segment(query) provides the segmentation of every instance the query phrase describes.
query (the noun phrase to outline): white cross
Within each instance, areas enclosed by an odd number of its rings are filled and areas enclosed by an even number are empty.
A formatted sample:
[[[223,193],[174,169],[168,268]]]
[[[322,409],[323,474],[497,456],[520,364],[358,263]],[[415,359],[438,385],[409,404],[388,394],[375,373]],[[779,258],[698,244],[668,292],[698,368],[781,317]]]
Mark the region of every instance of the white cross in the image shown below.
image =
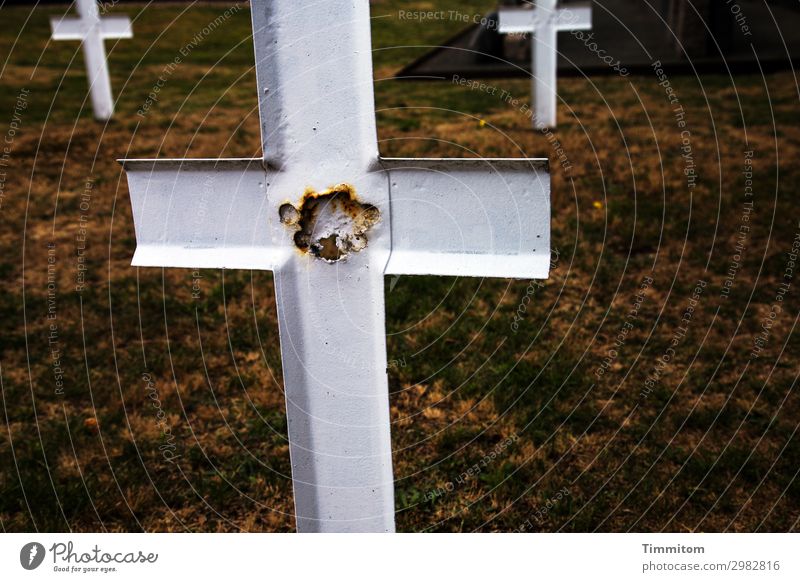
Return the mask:
[[[259,99],[263,159],[121,160],[127,173],[137,240],[133,266],[274,270],[297,524],[299,531],[394,531],[394,509],[385,333],[384,274],[406,274],[547,278],[549,265],[549,175],[546,159],[380,159],[376,138],[368,0],[334,0],[302,6],[295,0],[255,0],[251,3]]]
[[[79,18],[69,17],[51,17],[52,40],[78,40],[82,43],[94,114],[95,118],[102,120],[110,119],[113,114],[114,106],[104,44],[104,39],[129,38],[133,36],[130,21],[127,16],[118,16],[100,17],[96,0],[77,0]]]
[[[556,87],[557,67],[557,35],[558,31],[577,30],[591,30],[592,15],[591,2],[579,3],[572,3],[561,8],[557,7],[557,0],[536,0],[534,9],[516,8],[500,8],[498,18],[498,29],[501,34],[509,34],[532,33],[532,97],[534,101],[534,109],[533,126],[538,129],[555,127],[557,118],[556,112],[557,96]]]

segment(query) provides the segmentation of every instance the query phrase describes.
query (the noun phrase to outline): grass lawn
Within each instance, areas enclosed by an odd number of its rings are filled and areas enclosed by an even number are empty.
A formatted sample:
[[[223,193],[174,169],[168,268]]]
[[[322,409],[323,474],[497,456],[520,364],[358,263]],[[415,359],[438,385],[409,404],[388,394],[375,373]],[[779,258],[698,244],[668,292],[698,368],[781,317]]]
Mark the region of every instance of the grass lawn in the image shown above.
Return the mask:
[[[398,531],[788,531],[800,521],[800,404],[797,387],[800,274],[788,255],[800,242],[800,134],[797,81],[791,72],[746,76],[672,76],[668,80],[685,115],[679,119],[656,75],[559,80],[559,128],[549,135],[532,130],[523,110],[500,97],[501,93],[528,102],[527,80],[493,80],[494,94],[445,82],[401,82],[390,78],[400,67],[459,30],[459,20],[416,22],[400,18],[395,2],[372,1],[376,105],[381,154],[413,157],[550,157],[552,172],[552,271],[546,282],[436,277],[386,277],[387,318]],[[67,8],[3,7],[0,127],[8,154],[0,160],[0,322],[0,405],[0,525],[4,531],[292,531],[294,524],[273,283],[269,272],[130,268],[135,242],[127,185],[116,157],[260,156],[249,8],[243,5],[168,71],[179,50],[227,8],[224,4],[115,6],[133,19],[134,39],[106,42],[118,110],[107,126],[91,118],[82,55],[76,42],[49,42],[49,17]],[[495,4],[489,0],[412,0],[402,10],[452,10],[478,15]],[[147,99],[162,76],[157,99]]]

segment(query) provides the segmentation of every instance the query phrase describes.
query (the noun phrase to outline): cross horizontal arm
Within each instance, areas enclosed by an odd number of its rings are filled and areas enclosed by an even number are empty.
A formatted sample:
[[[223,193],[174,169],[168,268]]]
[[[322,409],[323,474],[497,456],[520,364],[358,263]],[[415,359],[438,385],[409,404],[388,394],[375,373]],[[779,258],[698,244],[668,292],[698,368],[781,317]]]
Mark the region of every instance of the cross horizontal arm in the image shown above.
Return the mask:
[[[498,14],[498,31],[502,34],[520,34],[532,32],[549,20],[552,25],[557,31],[578,30],[591,30],[592,10],[591,2],[583,2],[581,3],[572,3],[559,9],[552,10],[538,6],[534,9],[514,8],[501,8]]]
[[[72,17],[52,17],[50,21],[53,40],[70,40],[81,41],[85,39],[87,35],[87,28],[90,24],[84,19]],[[125,16],[109,16],[103,17],[100,21],[100,35],[102,39],[132,38],[133,34],[131,24],[129,18]]]
[[[86,31],[81,19],[72,17],[51,17],[50,21],[53,40],[76,40],[80,41],[84,39],[86,35]]]
[[[572,3],[564,7],[559,13],[556,23],[556,29],[560,31],[585,30],[591,30],[592,26],[592,6],[591,2],[586,2],[582,3]]]
[[[549,265],[549,227],[550,205],[547,161],[539,159],[390,159],[380,160],[389,181],[392,251],[384,273],[527,278],[547,278]],[[291,248],[277,240],[269,225],[278,216],[271,216],[266,192],[275,170],[264,170],[262,159],[200,160],[120,160],[127,173],[138,246],[131,264],[138,266],[265,269],[274,270],[285,261]]]
[[[286,253],[270,236],[266,191],[268,174],[261,159],[195,160],[166,160],[120,160],[127,174],[137,241],[137,246],[132,262],[133,266],[158,266],[163,267],[275,269]]]
[[[391,210],[392,250],[386,269],[386,274],[435,274],[444,275],[523,278],[547,278],[550,256],[550,187],[547,159],[382,159],[381,163],[389,174]]]
[[[130,20],[127,16],[106,16],[101,18],[100,25],[101,36],[105,39],[132,38],[133,32]]]

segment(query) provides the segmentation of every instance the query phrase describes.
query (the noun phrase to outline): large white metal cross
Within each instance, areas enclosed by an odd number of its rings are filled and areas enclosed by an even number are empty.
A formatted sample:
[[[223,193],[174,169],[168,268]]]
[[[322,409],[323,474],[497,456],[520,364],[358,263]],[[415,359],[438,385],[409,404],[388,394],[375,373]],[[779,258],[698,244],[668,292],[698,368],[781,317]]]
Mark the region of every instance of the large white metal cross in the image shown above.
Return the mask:
[[[549,174],[546,159],[380,159],[376,138],[368,0],[331,0],[310,4],[293,0],[254,0],[251,4],[259,98],[263,159],[122,160],[128,178],[137,242],[133,265],[196,268],[263,269],[274,270],[297,524],[299,531],[394,531],[394,507],[385,333],[384,274],[407,274],[547,278],[549,265]]]
[[[110,16],[101,18],[96,0],[77,0],[78,18],[70,17],[51,17],[52,40],[74,40],[81,41],[83,50],[93,109],[95,118],[102,120],[110,119],[113,114],[114,106],[104,43],[104,39],[129,38],[133,36],[130,20],[125,16]]]
[[[534,106],[533,126],[540,129],[555,127],[557,122],[557,93],[556,89],[557,69],[557,35],[559,31],[591,29],[592,15],[591,2],[572,3],[562,7],[557,7],[557,0],[536,0],[534,9],[511,7],[500,8],[498,16],[498,29],[501,34],[510,34],[531,33],[532,59],[532,95]]]

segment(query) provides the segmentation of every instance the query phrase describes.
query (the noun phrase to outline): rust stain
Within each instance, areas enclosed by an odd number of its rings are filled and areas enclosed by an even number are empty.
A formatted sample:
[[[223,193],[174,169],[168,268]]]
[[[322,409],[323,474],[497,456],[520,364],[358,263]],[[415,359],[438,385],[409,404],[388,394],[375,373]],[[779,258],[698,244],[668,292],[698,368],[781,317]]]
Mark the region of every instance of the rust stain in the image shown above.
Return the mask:
[[[346,257],[349,253],[362,251],[368,244],[366,232],[380,220],[380,212],[376,206],[359,202],[351,185],[342,183],[319,192],[307,187],[298,206],[286,203],[279,207],[279,216],[282,223],[295,230],[293,237],[295,245],[299,250],[329,262],[334,262]]]

